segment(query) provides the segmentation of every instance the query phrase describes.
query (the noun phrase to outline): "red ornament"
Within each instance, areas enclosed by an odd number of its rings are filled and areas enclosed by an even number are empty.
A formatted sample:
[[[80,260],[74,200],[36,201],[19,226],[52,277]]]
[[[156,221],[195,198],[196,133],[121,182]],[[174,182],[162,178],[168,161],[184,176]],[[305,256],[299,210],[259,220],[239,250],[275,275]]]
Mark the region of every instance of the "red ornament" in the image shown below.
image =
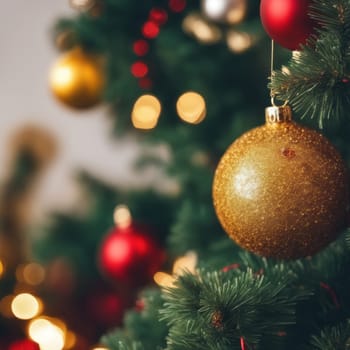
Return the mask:
[[[158,25],[153,21],[148,21],[143,25],[142,29],[142,33],[145,38],[149,39],[153,39],[157,37],[159,33],[160,30]]]
[[[25,340],[20,340],[12,343],[9,347],[8,350],[40,350],[40,348],[38,344],[28,339],[23,339]]]
[[[282,46],[291,50],[296,50],[300,49],[300,45],[305,44],[307,40],[314,31],[315,22],[308,16],[310,4],[313,0],[261,0],[260,7],[260,15],[262,23],[266,31],[272,39]]]
[[[142,78],[146,76],[148,72],[148,66],[144,63],[140,61],[136,62],[131,66],[131,71],[134,76],[138,78]]]
[[[99,265],[102,272],[115,281],[130,287],[139,287],[144,285],[151,280],[153,276],[160,268],[164,260],[164,255],[163,251],[152,237],[147,232],[144,228],[131,223],[128,227],[116,227],[106,236],[101,245],[99,255]]]

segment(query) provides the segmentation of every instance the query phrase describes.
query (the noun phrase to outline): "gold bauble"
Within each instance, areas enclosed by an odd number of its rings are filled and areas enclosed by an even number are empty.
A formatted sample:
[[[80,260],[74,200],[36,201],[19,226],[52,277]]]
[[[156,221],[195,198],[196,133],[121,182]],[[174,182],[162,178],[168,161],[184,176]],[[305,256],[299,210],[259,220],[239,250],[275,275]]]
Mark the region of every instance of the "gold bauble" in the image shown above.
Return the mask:
[[[345,165],[339,154],[327,139],[317,132],[292,122],[290,106],[284,107],[271,107],[266,110],[266,124],[247,132],[231,145],[221,159],[216,171],[213,186],[213,196],[216,213],[225,231],[240,246],[259,255],[281,259],[294,259],[313,255],[333,241],[346,226],[349,207],[348,173]]]
[[[50,86],[53,93],[60,101],[69,106],[78,109],[86,109],[95,106],[101,99],[104,86],[104,74],[103,67],[99,58],[94,55],[86,53],[80,49],[73,49],[61,57],[53,66],[50,75]]]

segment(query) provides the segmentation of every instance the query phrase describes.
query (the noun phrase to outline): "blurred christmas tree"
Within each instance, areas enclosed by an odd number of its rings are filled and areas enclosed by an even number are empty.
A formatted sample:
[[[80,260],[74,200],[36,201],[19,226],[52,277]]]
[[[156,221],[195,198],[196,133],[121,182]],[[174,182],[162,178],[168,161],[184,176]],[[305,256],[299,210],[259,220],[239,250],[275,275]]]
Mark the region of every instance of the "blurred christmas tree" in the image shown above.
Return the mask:
[[[172,182],[160,187],[158,177],[151,189],[112,189],[85,173],[78,177],[86,189],[87,200],[73,213],[55,214],[48,226],[42,229],[43,237],[34,244],[36,256],[47,268],[46,284],[42,292],[47,303],[46,314],[64,319],[69,330],[62,331],[66,349],[90,349],[100,338],[105,347],[112,350],[197,349],[346,349],[350,346],[349,251],[345,232],[349,214],[349,180],[345,165],[331,144],[318,134],[291,121],[291,109],[287,106],[268,108],[266,126],[247,131],[264,122],[263,110],[268,104],[267,76],[271,75],[270,87],[273,102],[280,98],[305,116],[304,122],[315,127],[324,125],[323,131],[338,149],[345,160],[349,163],[348,140],[350,129],[345,113],[349,107],[350,3],[346,0],[322,1],[284,0],[282,7],[272,0],[261,1],[261,19],[270,36],[288,49],[299,49],[291,56],[287,50],[276,48],[275,65],[285,64],[281,71],[270,73],[270,43],[262,28],[258,2],[243,0],[163,1],[89,0],[72,0],[71,5],[81,12],[76,18],[62,20],[56,26],[54,36],[64,53],[51,72],[50,81],[55,96],[69,107],[85,110],[102,101],[111,107],[115,135],[135,132],[146,147],[134,171],[145,172],[154,167]],[[237,142],[226,152],[216,171],[213,193],[216,212],[224,229],[239,245],[230,240],[221,228],[213,207],[212,188],[215,169],[227,147],[237,138]],[[40,336],[31,338],[40,344]],[[52,349],[41,344],[42,350]]]

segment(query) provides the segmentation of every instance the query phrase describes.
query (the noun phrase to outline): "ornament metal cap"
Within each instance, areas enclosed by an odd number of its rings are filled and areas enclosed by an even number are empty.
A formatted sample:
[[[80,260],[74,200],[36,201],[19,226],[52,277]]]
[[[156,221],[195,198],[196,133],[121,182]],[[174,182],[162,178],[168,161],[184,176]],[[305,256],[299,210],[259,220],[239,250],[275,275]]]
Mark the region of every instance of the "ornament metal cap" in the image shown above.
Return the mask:
[[[265,114],[266,124],[274,124],[278,123],[291,122],[292,120],[292,111],[290,106],[289,105],[285,105],[283,106],[271,106],[266,108],[265,110]]]

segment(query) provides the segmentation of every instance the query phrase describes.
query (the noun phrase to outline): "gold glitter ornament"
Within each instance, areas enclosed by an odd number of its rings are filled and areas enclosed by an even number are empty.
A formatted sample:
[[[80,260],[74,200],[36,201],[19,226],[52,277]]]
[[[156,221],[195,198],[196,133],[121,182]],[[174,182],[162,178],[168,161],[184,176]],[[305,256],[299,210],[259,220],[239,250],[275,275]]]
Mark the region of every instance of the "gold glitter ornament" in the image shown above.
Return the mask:
[[[214,206],[221,225],[231,238],[240,246],[259,255],[281,259],[294,259],[313,255],[337,238],[341,230],[345,228],[349,209],[349,201],[348,174],[345,164],[336,150],[327,139],[317,132],[299,125],[291,120],[292,114],[289,106],[271,107],[266,109],[266,124],[249,131],[234,142],[222,157],[216,170],[213,186]]]
[[[85,109],[93,107],[100,102],[104,86],[104,72],[100,57],[85,52],[80,48],[75,48],[64,54],[54,65],[51,70],[49,81],[51,89],[55,97],[66,105],[78,109]]]

